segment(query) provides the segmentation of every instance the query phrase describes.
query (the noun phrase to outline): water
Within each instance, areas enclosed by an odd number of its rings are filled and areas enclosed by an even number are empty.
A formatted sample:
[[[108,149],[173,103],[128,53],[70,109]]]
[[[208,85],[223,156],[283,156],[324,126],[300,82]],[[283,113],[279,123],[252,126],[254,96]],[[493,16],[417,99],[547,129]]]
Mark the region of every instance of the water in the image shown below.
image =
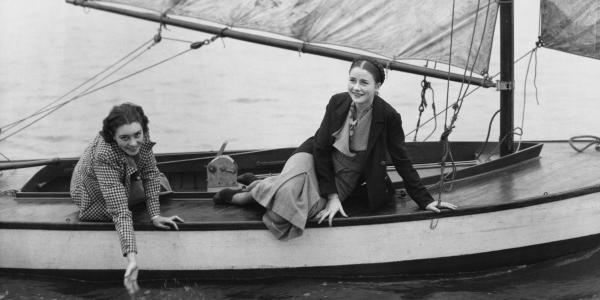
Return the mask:
[[[229,140],[228,149],[249,149],[297,146],[316,131],[330,95],[344,90],[349,63],[226,39],[202,48],[185,54],[155,68],[74,101],[14,136],[0,142],[0,153],[11,159],[22,159],[78,156],[100,128],[101,122],[112,105],[127,101],[142,105],[149,117],[152,139],[158,143],[154,150],[158,153],[209,150],[217,150],[223,141]],[[157,29],[156,24],[97,11],[88,12],[60,1],[29,0],[25,3],[17,0],[0,0],[0,127],[11,123],[36,111],[109,66],[153,37]],[[467,276],[355,280],[337,279],[283,279],[265,282],[225,282],[181,281],[143,282],[139,299],[281,299],[306,298],[355,299],[584,299],[600,296],[600,253],[592,252],[533,266]],[[528,56],[516,65],[515,125],[520,127],[523,104],[526,99],[524,140],[568,139],[573,136],[586,134],[599,135],[600,89],[597,84],[600,73],[600,61],[583,58],[542,48],[538,55],[537,81],[539,106],[536,102],[531,67],[524,95]],[[104,299],[127,298],[120,283],[82,283],[71,280],[1,275],[0,280],[0,299]],[[484,140],[491,115],[499,108],[498,91],[480,89],[466,99],[451,141]],[[405,130],[410,132],[417,122],[422,77],[393,72],[381,89],[382,97],[392,104],[402,115]],[[538,1],[516,2],[516,54],[518,58],[532,49],[537,38]],[[164,40],[108,79],[105,84],[186,50],[188,44]],[[170,27],[162,36],[192,41],[205,40],[209,35]],[[446,101],[446,82],[432,79],[438,110]],[[498,71],[498,49],[492,54],[491,75]],[[434,129],[431,123],[420,130],[419,141]],[[460,85],[452,83],[449,100],[455,100]],[[432,140],[438,139],[443,122],[443,114]],[[498,123],[496,119],[491,138],[498,140]],[[432,116],[430,108],[424,114]]]
[[[473,299],[600,299],[600,248],[587,252],[544,263],[499,271],[474,274],[442,277],[390,278],[378,279],[351,279],[287,278],[264,281],[220,282],[172,279],[159,281],[140,282],[141,290],[134,298],[141,299],[307,299],[454,299],[458,300]],[[93,283],[69,281],[58,279],[0,275],[0,299],[128,299],[129,297],[119,283]]]

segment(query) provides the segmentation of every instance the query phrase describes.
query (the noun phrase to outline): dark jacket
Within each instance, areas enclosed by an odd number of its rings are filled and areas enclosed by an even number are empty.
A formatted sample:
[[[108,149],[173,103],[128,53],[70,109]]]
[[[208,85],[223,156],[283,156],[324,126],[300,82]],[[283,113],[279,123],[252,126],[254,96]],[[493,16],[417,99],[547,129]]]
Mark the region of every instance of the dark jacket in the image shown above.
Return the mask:
[[[378,96],[374,96],[372,112],[372,120],[366,153],[367,157],[364,172],[364,176],[367,186],[370,210],[374,210],[384,205],[395,191],[386,188],[387,170],[386,158],[388,154],[399,174],[403,179],[406,190],[410,197],[423,209],[434,200],[427,190],[422,184],[405,147],[405,138],[401,118],[394,108]],[[352,100],[349,94],[345,92],[332,96],[327,106],[325,115],[319,128],[316,133],[299,147],[296,152],[306,152],[314,154],[315,167],[319,183],[319,190],[321,195],[325,196],[331,193],[337,193],[332,157],[333,145],[335,141],[333,135],[344,123],[349,111]]]

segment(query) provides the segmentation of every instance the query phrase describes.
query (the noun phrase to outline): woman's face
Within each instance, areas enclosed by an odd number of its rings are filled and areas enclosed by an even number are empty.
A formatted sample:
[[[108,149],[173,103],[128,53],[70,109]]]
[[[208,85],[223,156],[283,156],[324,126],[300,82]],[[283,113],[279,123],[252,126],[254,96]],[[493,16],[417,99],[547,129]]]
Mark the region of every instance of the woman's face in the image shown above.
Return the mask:
[[[113,137],[115,141],[117,141],[118,146],[128,155],[136,155],[139,153],[141,144],[142,144],[144,137],[142,127],[139,122],[134,122],[130,124],[121,125],[116,131]]]
[[[377,91],[379,90],[380,84],[375,82],[373,75],[370,72],[359,67],[356,67],[350,70],[348,85],[348,90],[351,97],[354,102],[358,104],[371,104]]]

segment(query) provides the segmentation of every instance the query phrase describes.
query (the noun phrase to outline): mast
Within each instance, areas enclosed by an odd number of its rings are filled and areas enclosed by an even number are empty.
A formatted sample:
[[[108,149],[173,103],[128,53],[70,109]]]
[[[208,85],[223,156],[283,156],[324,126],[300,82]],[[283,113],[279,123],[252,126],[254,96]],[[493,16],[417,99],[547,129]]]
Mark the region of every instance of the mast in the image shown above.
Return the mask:
[[[155,22],[207,33],[258,44],[316,55],[348,61],[352,61],[360,55],[351,52],[292,41],[283,40],[232,30],[224,30],[222,28],[166,17],[164,18],[156,14],[135,11],[113,6],[105,5],[90,1],[80,0],[66,0],[66,2],[71,4],[95,9]],[[449,75],[447,71],[439,70],[392,61],[382,59],[374,58],[386,67],[389,62],[389,68],[393,70],[457,82],[465,82],[464,74],[459,74],[453,73]],[[471,85],[475,85],[485,87],[494,87],[497,85],[490,80],[474,77],[467,78]]]
[[[514,127],[514,38],[514,5],[512,0],[499,2],[500,8],[500,80],[497,87],[500,91],[500,136],[499,138],[502,142],[500,146],[500,157],[505,156],[514,152],[514,137],[513,133]]]

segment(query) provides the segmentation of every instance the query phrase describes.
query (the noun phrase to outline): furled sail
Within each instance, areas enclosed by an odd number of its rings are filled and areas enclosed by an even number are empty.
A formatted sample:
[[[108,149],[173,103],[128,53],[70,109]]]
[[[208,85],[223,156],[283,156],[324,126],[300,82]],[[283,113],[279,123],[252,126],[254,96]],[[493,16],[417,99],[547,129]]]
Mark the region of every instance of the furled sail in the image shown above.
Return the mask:
[[[479,73],[485,72],[488,68],[497,13],[498,5],[494,0],[458,0],[453,8],[453,1],[425,0],[416,1],[410,0],[397,1],[381,0],[244,0],[226,1],[204,0],[107,0],[103,2],[123,4],[151,10],[169,16],[184,16],[217,23],[234,28],[243,28],[272,33],[292,38],[307,43],[342,46],[367,51],[391,60],[418,59],[433,61],[448,64]]]
[[[600,1],[594,0],[573,0],[569,1],[559,0],[541,0],[541,37],[545,45],[545,47],[569,53],[593,58],[600,59]]]

